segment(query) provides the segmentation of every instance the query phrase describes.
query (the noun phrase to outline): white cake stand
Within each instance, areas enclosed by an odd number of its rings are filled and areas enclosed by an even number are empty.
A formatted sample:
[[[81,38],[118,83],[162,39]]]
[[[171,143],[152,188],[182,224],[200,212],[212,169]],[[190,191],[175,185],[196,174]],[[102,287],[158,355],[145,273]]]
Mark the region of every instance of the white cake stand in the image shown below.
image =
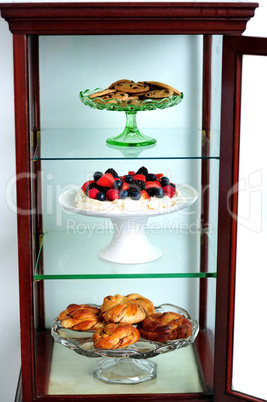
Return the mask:
[[[90,217],[109,218],[113,224],[114,230],[113,238],[109,245],[98,252],[99,257],[110,262],[128,264],[134,264],[150,262],[155,260],[161,257],[162,251],[151,244],[147,237],[145,230],[147,219],[152,216],[156,216],[179,211],[192,205],[198,199],[198,193],[194,188],[188,185],[176,185],[179,196],[175,205],[171,207],[166,207],[165,210],[160,209],[137,211],[116,211],[111,207],[102,212],[85,209],[79,209],[75,207],[75,199],[77,194],[80,190],[80,186],[67,190],[60,195],[59,200],[60,205],[65,209],[74,213]]]

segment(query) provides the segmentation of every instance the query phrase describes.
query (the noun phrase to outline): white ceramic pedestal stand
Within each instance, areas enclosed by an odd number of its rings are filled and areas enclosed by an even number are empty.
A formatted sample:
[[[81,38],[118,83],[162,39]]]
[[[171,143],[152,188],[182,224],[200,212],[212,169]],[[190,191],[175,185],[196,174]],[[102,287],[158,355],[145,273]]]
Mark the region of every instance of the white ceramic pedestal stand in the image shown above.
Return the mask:
[[[139,217],[130,217],[124,216],[121,218],[110,218],[113,224],[114,230],[113,238],[110,244],[98,253],[99,257],[106,260],[117,263],[133,264],[149,262],[160,258],[162,254],[161,250],[153,246],[148,239],[145,230],[147,219],[145,216]]]
[[[198,197],[198,193],[193,187],[186,185],[176,185],[179,196],[175,205],[164,208],[157,208],[148,211],[144,210],[129,212],[131,211],[116,211],[106,208],[106,210],[100,211],[85,209],[79,209],[75,207],[75,199],[78,192],[81,191],[79,187],[67,190],[60,195],[59,202],[63,208],[76,214],[84,215],[89,217],[108,218],[112,221],[114,228],[114,233],[113,238],[109,245],[103,249],[99,251],[98,256],[103,259],[114,263],[129,264],[138,264],[150,262],[160,258],[162,254],[161,250],[153,246],[148,239],[145,230],[146,222],[149,217],[176,212],[188,207],[194,203]]]

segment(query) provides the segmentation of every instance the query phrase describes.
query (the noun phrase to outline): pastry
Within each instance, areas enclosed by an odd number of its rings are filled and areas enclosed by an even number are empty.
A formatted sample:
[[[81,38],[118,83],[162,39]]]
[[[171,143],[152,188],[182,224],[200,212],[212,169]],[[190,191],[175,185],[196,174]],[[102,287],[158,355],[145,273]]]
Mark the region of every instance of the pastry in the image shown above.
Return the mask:
[[[95,347],[101,349],[115,349],[124,348],[138,341],[140,337],[140,333],[133,325],[126,323],[121,323],[117,324],[113,323],[109,323],[102,329],[100,328],[95,331],[92,338]]]
[[[85,304],[70,304],[66,309],[59,314],[58,318],[60,322],[63,327],[78,331],[83,331],[94,330],[97,328],[103,328],[106,324],[103,319],[101,315],[101,309]]]
[[[102,316],[106,322],[120,323],[128,323],[133,324],[138,323],[145,319],[149,315],[155,311],[153,303],[149,300],[137,294],[131,294],[127,296],[122,296],[118,294],[112,296],[106,296],[101,306],[101,310]]]
[[[139,331],[142,338],[152,341],[156,341],[161,342],[189,337],[192,333],[192,323],[188,319],[181,315],[177,313],[173,312],[166,312],[164,313],[155,313],[149,316],[140,323],[137,327]]]

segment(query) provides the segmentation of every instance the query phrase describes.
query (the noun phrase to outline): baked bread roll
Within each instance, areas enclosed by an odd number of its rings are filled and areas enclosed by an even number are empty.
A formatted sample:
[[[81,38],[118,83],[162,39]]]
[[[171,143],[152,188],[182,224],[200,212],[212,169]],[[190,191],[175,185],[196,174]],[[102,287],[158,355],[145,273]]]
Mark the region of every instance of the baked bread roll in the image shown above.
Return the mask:
[[[172,340],[189,337],[192,333],[192,323],[188,319],[181,315],[177,313],[173,312],[166,312],[164,313],[155,313],[146,318],[143,322],[138,325],[138,329],[140,333],[142,338],[153,341],[163,342],[168,340]]]
[[[97,328],[103,328],[106,324],[101,315],[100,309],[86,304],[76,305],[78,304],[70,304],[66,309],[59,314],[58,318],[61,324],[64,328],[68,328],[74,330],[81,331],[94,330]]]
[[[121,323],[117,324],[113,323],[109,323],[102,329],[100,328],[95,331],[92,338],[95,347],[101,349],[117,349],[126,347],[138,341],[140,337],[140,333],[133,325],[126,323]]]
[[[138,294],[130,294],[126,296],[122,296],[117,294],[113,296],[106,296],[101,307],[101,312],[103,317],[105,321],[109,323],[111,322],[116,323],[121,322],[133,324],[138,323],[145,319],[149,315],[155,312],[154,306],[152,302]]]

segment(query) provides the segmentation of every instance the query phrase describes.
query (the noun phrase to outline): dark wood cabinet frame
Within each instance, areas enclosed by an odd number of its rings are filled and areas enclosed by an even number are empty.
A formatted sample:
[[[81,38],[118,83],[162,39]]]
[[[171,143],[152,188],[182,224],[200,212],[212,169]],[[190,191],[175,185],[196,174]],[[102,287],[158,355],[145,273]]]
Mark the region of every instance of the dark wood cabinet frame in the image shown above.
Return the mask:
[[[259,400],[231,391],[231,375],[234,301],[236,225],[228,214],[227,205],[227,192],[237,180],[238,174],[239,129],[242,52],[249,41],[240,36],[245,29],[247,21],[253,16],[258,3],[223,3],[211,2],[173,3],[169,2],[153,3],[46,3],[0,4],[2,17],[6,19],[13,34],[14,58],[16,154],[17,172],[18,215],[18,246],[21,324],[22,388],[23,401],[97,401],[107,399],[111,401],[145,400],[156,401],[176,400],[193,401],[213,401]],[[32,153],[37,144],[40,127],[39,109],[38,35],[81,35],[95,35],[136,34],[204,34],[203,71],[203,113],[202,124],[205,135],[209,138],[210,124],[211,60],[211,35],[216,34],[224,35],[224,47],[222,97],[222,121],[219,214],[218,264],[216,310],[215,357],[206,332],[207,279],[200,279],[200,324],[201,330],[195,342],[194,346],[204,390],[202,394],[174,394],[128,395],[48,396],[46,392],[49,379],[52,339],[49,332],[44,331],[44,323],[43,286],[42,281],[33,283],[33,269],[39,244],[39,237],[42,233],[41,205],[38,196],[40,192],[38,180],[33,179],[41,169],[40,162],[31,165]],[[208,222],[209,204],[209,193],[205,192],[201,220],[204,226]],[[209,159],[202,160],[202,186],[209,184]],[[201,271],[205,272],[207,265],[208,244],[204,241],[201,250]],[[232,200],[233,211],[237,209],[237,195]],[[261,45],[266,55],[266,40]],[[39,317],[32,317],[37,310]],[[35,336],[35,330],[40,336]],[[239,46],[239,51],[234,50]]]

